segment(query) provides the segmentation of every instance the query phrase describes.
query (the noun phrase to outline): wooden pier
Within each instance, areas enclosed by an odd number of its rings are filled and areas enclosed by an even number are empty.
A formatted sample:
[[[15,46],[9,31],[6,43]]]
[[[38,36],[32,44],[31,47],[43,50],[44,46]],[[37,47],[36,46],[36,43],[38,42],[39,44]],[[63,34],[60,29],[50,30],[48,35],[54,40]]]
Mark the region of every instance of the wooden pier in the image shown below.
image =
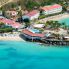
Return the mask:
[[[69,46],[69,41],[63,40],[54,40],[50,39],[52,40],[48,39],[41,39],[42,42],[49,45],[54,45],[65,46]]]
[[[36,42],[45,43],[43,44],[51,45],[56,46],[54,45],[61,46],[69,46],[69,41],[65,40],[53,39],[48,39],[44,38],[38,39],[40,40],[35,39],[32,41],[33,40],[26,37],[22,34],[20,34],[20,37],[27,41]]]

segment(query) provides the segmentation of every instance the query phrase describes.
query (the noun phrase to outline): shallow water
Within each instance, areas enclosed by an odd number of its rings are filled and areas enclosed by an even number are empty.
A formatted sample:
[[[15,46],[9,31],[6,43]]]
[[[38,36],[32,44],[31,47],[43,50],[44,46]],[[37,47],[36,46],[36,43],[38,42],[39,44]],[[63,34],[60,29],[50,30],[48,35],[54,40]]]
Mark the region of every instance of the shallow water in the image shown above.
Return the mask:
[[[67,23],[65,24],[69,26],[69,18],[64,18],[60,20],[59,21],[59,22],[63,23]]]
[[[47,47],[43,46],[41,46],[36,43],[24,42],[20,42],[16,41],[18,42],[14,41],[0,41],[0,69],[69,69],[69,48],[67,47],[60,47],[62,48],[58,47],[50,47],[52,46],[49,47],[45,46]]]

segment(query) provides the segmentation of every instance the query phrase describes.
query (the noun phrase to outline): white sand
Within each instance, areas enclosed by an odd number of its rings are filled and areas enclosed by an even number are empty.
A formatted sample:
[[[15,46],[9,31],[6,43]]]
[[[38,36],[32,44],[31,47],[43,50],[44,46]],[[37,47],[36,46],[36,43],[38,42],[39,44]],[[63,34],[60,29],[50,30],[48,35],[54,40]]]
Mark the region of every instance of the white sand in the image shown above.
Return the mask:
[[[49,32],[62,35],[63,33],[63,35],[67,35],[67,30],[65,30],[61,28],[58,29],[60,30],[46,30],[43,32],[49,33]]]
[[[14,36],[10,37],[6,36],[0,36],[0,40],[5,40],[16,41],[25,41],[23,39],[18,36]]]
[[[69,14],[67,13],[63,13],[65,14],[61,14],[53,16],[52,16],[39,20],[39,22],[43,22],[41,23],[51,20],[59,20],[64,18],[68,18],[69,16]]]

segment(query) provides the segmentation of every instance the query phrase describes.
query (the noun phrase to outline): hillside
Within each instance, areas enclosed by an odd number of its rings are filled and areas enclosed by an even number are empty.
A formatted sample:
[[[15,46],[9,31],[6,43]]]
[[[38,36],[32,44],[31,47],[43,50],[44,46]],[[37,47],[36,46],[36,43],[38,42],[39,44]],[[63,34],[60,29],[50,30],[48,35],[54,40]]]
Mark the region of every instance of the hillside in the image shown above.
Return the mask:
[[[38,7],[46,5],[55,4],[53,3],[58,3],[63,5],[65,1],[66,4],[67,6],[68,0],[0,0],[1,5],[5,3],[8,3],[6,4],[2,7],[2,9],[6,9],[9,8],[7,9],[13,8],[19,6],[21,6],[22,9],[29,9],[30,10],[34,8],[34,7]]]
[[[0,0],[0,7],[1,7],[11,2],[13,2],[13,0]]]

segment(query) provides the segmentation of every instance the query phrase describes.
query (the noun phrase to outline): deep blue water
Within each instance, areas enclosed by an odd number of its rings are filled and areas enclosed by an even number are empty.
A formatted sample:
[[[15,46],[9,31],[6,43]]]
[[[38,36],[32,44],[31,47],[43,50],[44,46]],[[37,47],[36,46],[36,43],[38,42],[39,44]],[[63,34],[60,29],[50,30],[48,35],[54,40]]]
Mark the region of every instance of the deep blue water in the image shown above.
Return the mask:
[[[18,42],[14,41],[0,41],[0,69],[69,69],[69,48],[67,47],[55,47],[49,46],[51,47],[47,46],[49,47],[46,46],[46,47],[38,45],[37,43],[24,42],[20,42],[16,41]]]

